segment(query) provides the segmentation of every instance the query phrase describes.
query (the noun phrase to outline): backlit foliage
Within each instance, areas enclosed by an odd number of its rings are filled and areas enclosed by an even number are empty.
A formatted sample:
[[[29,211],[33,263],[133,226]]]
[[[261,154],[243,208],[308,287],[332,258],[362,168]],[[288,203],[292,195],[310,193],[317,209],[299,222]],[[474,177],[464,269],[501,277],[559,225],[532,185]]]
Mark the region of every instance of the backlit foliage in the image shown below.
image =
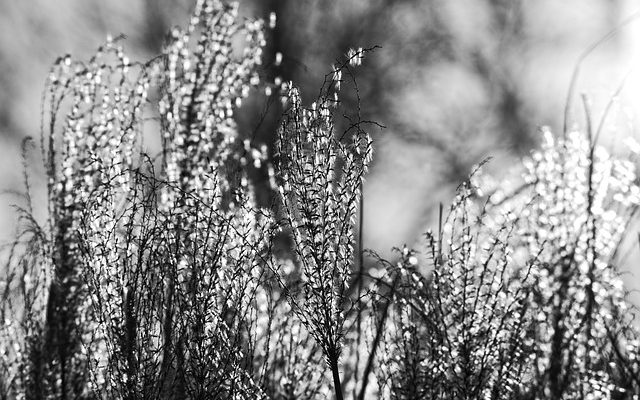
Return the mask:
[[[30,138],[22,144],[25,161],[25,202],[16,208],[21,225],[3,268],[0,338],[0,398],[7,399],[425,399],[632,399],[640,396],[640,336],[617,269],[621,244],[640,201],[633,163],[612,156],[578,131],[557,139],[546,130],[542,147],[523,162],[524,172],[517,190],[484,178],[479,170],[461,185],[447,213],[441,212],[438,228],[425,234],[420,251],[404,246],[392,262],[374,255],[365,263],[360,243],[362,191],[374,147],[359,110],[351,114],[340,101],[339,92],[349,86],[359,95],[354,75],[368,49],[353,49],[333,66],[316,100],[307,106],[294,83],[262,82],[262,50],[265,45],[265,22],[239,18],[237,7],[215,0],[200,0],[186,29],[173,28],[161,56],[141,65],[125,57],[118,38],[108,40],[87,63],[65,56],[55,62],[44,92],[40,149],[46,173],[47,213],[39,219],[26,164],[37,146]],[[237,127],[234,116],[246,97],[263,92],[280,98],[284,109],[273,153]],[[256,175],[268,181],[272,202],[268,207],[257,203]],[[148,155],[142,139],[154,134],[162,141],[159,155]],[[269,29],[275,26],[276,16],[269,16]]]
[[[508,222],[494,230],[488,230],[486,211],[474,205],[471,199],[471,188],[468,182],[462,185],[448,217],[438,235],[426,233],[428,275],[416,265],[416,258],[405,248],[400,262],[387,271],[394,279],[395,296],[389,317],[391,325],[384,342],[385,349],[380,368],[380,379],[385,385],[391,398],[404,399],[432,398],[437,399],[508,398],[516,391],[528,372],[527,357],[533,345],[526,340],[527,333],[532,327],[530,312],[530,291],[527,287],[532,271],[539,267],[537,253],[531,253],[521,259],[516,258],[512,244],[516,224],[514,215],[505,215]]]
[[[591,143],[585,135],[571,131],[565,139],[554,139],[550,132],[545,131],[542,149],[525,162],[524,178],[527,188],[517,197],[505,200],[502,207],[521,209],[518,225],[517,246],[525,252],[539,252],[540,267],[536,269],[534,281],[530,286],[533,294],[531,305],[537,325],[531,334],[538,348],[531,356],[534,372],[528,394],[536,398],[585,398],[588,394],[598,398],[608,398],[619,392],[619,372],[609,364],[614,350],[611,335],[618,335],[620,316],[628,312],[622,282],[614,266],[616,252],[628,224],[640,203],[639,191],[632,162],[612,158],[603,148]],[[533,200],[525,207],[518,205],[518,197],[530,196]]]
[[[350,143],[343,143],[336,135],[333,123],[333,111],[337,105],[337,98],[322,97],[308,109],[303,108],[298,91],[294,88],[288,92],[288,99],[291,103],[289,114],[285,116],[277,145],[278,159],[278,174],[281,179],[279,189],[281,194],[286,228],[290,228],[301,275],[299,289],[285,286],[294,312],[320,345],[333,372],[335,385],[340,386],[338,369],[345,319],[345,312],[349,302],[347,291],[353,268],[354,248],[354,235],[353,231],[361,185],[372,154],[371,138],[358,128]]]

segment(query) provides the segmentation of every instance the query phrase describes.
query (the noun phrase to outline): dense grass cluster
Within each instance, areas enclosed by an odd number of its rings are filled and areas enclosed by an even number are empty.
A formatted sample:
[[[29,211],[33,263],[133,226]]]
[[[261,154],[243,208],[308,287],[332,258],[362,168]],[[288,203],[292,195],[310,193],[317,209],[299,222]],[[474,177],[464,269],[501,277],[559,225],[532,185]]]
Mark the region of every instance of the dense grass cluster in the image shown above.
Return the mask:
[[[161,56],[144,64],[130,62],[116,40],[109,40],[87,63],[64,57],[55,62],[44,94],[40,148],[47,175],[47,218],[37,220],[25,165],[25,203],[16,206],[21,225],[2,271],[2,303],[0,325],[0,399],[359,399],[637,399],[640,394],[640,340],[617,268],[618,250],[640,202],[640,193],[632,162],[614,158],[596,144],[591,133],[568,132],[559,139],[545,130],[543,146],[525,161],[520,186],[507,188],[476,171],[461,185],[448,213],[441,209],[439,226],[426,234],[419,250],[402,246],[395,261],[384,260],[370,250],[366,269],[361,241],[361,192],[374,147],[365,120],[343,108],[338,96],[365,53],[355,49],[328,74],[317,100],[307,107],[293,83],[265,83],[259,74],[265,40],[263,21],[240,20],[236,8],[216,0],[200,0],[186,29],[173,29]],[[255,87],[279,98],[285,108],[273,154],[237,128],[233,114]],[[156,156],[147,154],[141,138],[150,131],[161,137],[162,151]],[[273,202],[269,208],[257,202],[256,180],[267,183]],[[347,128],[338,130],[338,115],[348,116]],[[33,141],[24,141],[24,157],[30,157]]]

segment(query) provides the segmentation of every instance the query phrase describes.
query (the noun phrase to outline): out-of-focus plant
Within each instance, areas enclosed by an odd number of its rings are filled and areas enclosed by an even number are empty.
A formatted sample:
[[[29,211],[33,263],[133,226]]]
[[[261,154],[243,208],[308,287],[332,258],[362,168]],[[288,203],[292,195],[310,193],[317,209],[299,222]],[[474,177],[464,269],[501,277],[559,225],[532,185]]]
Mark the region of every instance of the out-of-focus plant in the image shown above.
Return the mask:
[[[532,358],[535,373],[527,393],[535,398],[585,398],[589,396],[608,398],[618,391],[618,383],[610,365],[614,351],[607,330],[618,331],[620,313],[626,313],[628,306],[620,277],[615,265],[615,254],[627,227],[640,202],[640,190],[637,186],[633,163],[611,157],[603,148],[593,143],[589,136],[578,132],[570,132],[564,139],[556,139],[545,129],[542,150],[534,153],[525,163],[524,186],[519,194],[503,200],[498,208],[521,210],[515,245],[527,253],[538,251],[541,264],[531,285],[532,297],[531,307],[536,319],[536,328],[531,333],[537,349]],[[533,198],[525,208],[521,205],[524,198]]]

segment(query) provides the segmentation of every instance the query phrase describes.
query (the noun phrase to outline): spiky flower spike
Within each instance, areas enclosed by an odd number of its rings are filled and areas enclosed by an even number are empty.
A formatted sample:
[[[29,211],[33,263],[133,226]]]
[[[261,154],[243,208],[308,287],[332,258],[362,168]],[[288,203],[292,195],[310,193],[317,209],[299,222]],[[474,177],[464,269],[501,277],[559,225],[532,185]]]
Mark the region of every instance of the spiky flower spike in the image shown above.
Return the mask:
[[[346,293],[353,266],[354,226],[361,184],[372,156],[372,140],[359,126],[354,135],[343,140],[335,135],[334,116],[338,97],[323,95],[308,108],[304,108],[297,88],[290,87],[287,96],[290,106],[278,134],[277,149],[277,173],[283,209],[285,227],[291,230],[295,253],[301,269],[301,285],[296,288],[288,288],[293,309],[321,347],[332,370],[334,383],[339,388],[338,363],[345,319]]]

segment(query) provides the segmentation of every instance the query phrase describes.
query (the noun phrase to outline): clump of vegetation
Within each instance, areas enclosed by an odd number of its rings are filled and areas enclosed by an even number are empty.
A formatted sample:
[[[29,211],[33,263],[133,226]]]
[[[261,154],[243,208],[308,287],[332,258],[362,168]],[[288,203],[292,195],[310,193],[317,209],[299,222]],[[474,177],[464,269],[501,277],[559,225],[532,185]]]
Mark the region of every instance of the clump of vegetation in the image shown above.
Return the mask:
[[[237,7],[214,0],[200,0],[186,29],[173,29],[162,55],[144,64],[130,62],[117,40],[108,40],[87,63],[64,57],[55,62],[44,94],[40,148],[47,175],[47,220],[37,220],[25,161],[25,203],[15,207],[22,225],[7,255],[3,278],[0,336],[0,393],[3,399],[303,399],[321,398],[460,399],[632,399],[640,396],[640,341],[617,267],[617,250],[640,203],[640,193],[632,162],[612,158],[591,136],[572,131],[560,139],[545,131],[543,147],[525,161],[521,187],[511,192],[474,172],[461,186],[447,214],[441,209],[438,229],[425,235],[424,251],[402,247],[395,262],[368,253],[377,264],[365,269],[362,242],[361,194],[373,150],[367,122],[343,109],[339,94],[367,50],[353,50],[329,73],[316,101],[306,107],[296,86],[261,83],[259,69],[264,42],[264,22],[238,19]],[[285,108],[273,155],[238,129],[233,116],[243,100],[262,84],[277,92]],[[266,208],[257,202],[255,176],[268,180],[274,204]],[[142,134],[151,129],[162,138],[160,155],[147,155]],[[289,238],[289,251],[276,251],[276,238]],[[26,161],[35,146],[30,138],[22,146]],[[347,128],[338,129],[337,115],[350,115]]]

